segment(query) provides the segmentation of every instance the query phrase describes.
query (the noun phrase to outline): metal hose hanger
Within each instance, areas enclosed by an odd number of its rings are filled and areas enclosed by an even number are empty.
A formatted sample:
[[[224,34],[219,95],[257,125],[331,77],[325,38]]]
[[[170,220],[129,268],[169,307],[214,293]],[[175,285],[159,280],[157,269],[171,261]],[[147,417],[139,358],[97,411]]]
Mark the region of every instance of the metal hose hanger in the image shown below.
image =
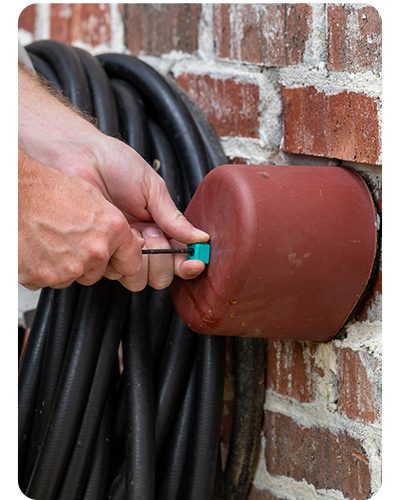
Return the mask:
[[[226,466],[222,468],[219,440],[222,412],[226,349],[226,337],[198,335],[185,326],[175,312],[169,290],[155,290],[149,287],[138,293],[129,292],[117,282],[105,279],[87,288],[76,283],[64,290],[43,289],[19,370],[19,482],[21,490],[30,498],[41,500],[246,500],[257,462],[262,423],[264,391],[264,339],[235,338],[236,390],[232,432]],[[183,211],[202,179],[211,169],[228,162],[214,132],[201,112],[181,90],[139,59],[128,55],[106,54],[95,57],[84,51],[53,40],[43,40],[26,47],[36,69],[66,95],[73,105],[96,118],[98,128],[106,134],[121,138],[151,164],[156,162],[176,205]],[[122,342],[123,370],[120,374],[117,351]]]

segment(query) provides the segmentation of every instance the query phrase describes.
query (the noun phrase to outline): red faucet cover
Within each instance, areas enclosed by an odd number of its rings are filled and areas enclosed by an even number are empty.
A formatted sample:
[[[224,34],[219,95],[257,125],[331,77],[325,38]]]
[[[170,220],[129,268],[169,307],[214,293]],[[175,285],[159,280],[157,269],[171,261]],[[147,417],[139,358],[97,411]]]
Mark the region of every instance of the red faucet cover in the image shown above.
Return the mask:
[[[357,303],[367,284],[374,264],[377,240],[376,214],[370,192],[360,175],[349,167],[225,165],[212,170],[202,181],[185,212],[186,217],[195,226],[209,233],[211,246],[210,263],[198,278],[186,281],[176,277],[171,286],[173,300],[179,316],[194,331],[204,334],[262,337],[280,339],[326,341],[338,332]]]

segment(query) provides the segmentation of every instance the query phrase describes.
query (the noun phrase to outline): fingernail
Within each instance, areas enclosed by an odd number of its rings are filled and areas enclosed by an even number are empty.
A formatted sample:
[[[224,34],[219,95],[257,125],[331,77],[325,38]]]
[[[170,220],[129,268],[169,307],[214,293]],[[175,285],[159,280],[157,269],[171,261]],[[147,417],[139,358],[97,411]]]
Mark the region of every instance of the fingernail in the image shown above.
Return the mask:
[[[193,231],[200,234],[204,234],[208,235],[208,233],[206,233],[206,232],[199,229],[195,227],[193,227]]]
[[[146,234],[151,237],[158,237],[162,235],[162,232],[156,227],[153,226],[146,229]]]

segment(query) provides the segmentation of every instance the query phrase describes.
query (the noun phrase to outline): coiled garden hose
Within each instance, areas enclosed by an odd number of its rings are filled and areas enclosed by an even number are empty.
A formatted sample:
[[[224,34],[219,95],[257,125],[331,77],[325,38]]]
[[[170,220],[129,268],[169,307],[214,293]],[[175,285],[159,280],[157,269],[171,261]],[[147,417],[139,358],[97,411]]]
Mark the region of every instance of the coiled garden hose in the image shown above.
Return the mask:
[[[65,290],[43,289],[19,369],[19,480],[21,489],[28,497],[40,500],[232,500],[246,499],[256,464],[261,431],[264,388],[264,341],[259,339],[235,339],[237,387],[232,431],[226,468],[223,473],[219,443],[222,412],[226,348],[224,337],[198,335],[187,328],[175,312],[169,290],[154,290],[149,287],[138,293],[130,293],[118,283],[104,279],[87,288],[76,283]],[[176,205],[183,211],[203,178],[211,169],[228,162],[216,135],[200,111],[180,89],[136,57],[118,54],[106,54],[94,57],[84,51],[53,40],[45,40],[26,46],[36,70],[63,92],[74,106],[93,116],[99,129],[109,135],[120,138],[141,154],[162,176]],[[119,369],[118,348],[122,342],[123,371]]]

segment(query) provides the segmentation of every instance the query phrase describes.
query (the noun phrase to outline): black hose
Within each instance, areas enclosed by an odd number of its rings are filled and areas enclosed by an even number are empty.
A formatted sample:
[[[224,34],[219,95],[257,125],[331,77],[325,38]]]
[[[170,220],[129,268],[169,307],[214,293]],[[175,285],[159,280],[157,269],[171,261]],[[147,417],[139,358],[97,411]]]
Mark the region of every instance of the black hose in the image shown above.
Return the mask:
[[[155,471],[155,431],[154,394],[153,383],[150,340],[146,326],[146,305],[144,300],[145,296],[144,291],[132,295],[129,308],[128,318],[123,337],[124,368],[125,374],[125,399],[126,403],[125,422],[126,452],[126,500],[134,500],[139,498],[143,500],[150,500],[154,498]]]
[[[176,317],[168,288],[159,292],[148,287],[141,293],[122,292],[126,297],[120,300],[114,293],[114,284],[105,279],[90,287],[82,287],[76,306],[71,311],[59,313],[73,318],[68,349],[62,346],[65,340],[54,336],[51,349],[57,353],[58,367],[43,362],[44,339],[35,349],[33,372],[42,370],[33,386],[22,373],[19,382],[21,389],[19,414],[23,416],[19,430],[20,468],[30,480],[24,492],[39,500],[91,500],[105,498],[112,500],[138,499],[143,500],[220,500],[224,498],[219,442],[224,378],[225,338],[199,335],[189,331]],[[40,41],[27,47],[38,65],[46,65],[48,77],[56,80],[75,106],[92,113],[100,130],[110,135],[117,136],[139,152],[153,167],[157,167],[179,209],[184,209],[203,178],[211,169],[227,162],[219,141],[202,113],[174,83],[169,83],[151,67],[134,57],[120,54],[105,54],[95,58],[83,51],[55,41]],[[259,436],[262,385],[247,393],[245,389],[260,380],[263,343],[241,338],[236,344],[240,374],[238,380],[233,428],[229,453],[233,458],[243,449],[242,459],[229,458],[224,480],[226,492],[235,484],[242,493],[232,498],[244,500],[254,466],[257,449],[255,436]],[[52,411],[32,433],[33,418],[27,415],[36,404],[38,394],[56,385],[57,391],[53,398]],[[115,381],[115,352],[122,329],[123,372],[118,385]],[[27,468],[27,444],[34,448],[40,440],[40,449]],[[240,425],[244,407],[254,416],[256,423],[247,421],[245,430]],[[40,330],[45,328],[41,305],[36,314]],[[129,303],[126,315],[123,304],[127,296]],[[45,382],[48,376],[55,377],[59,381]],[[47,297],[46,308],[52,309]]]
[[[120,131],[122,136],[127,143],[147,161],[149,160],[149,140],[147,128],[147,121],[143,102],[140,95],[133,86],[124,80],[115,78],[111,80],[111,84],[116,100],[120,122]]]
[[[70,334],[73,323],[80,287],[77,283],[73,283],[70,287],[62,290],[54,290],[53,306],[49,334],[47,335],[45,352],[42,365],[43,367],[41,375],[29,448],[28,459],[25,468],[24,481],[20,484],[21,490],[25,489],[33,470],[46,429],[53,405],[62,368],[70,337]]]
[[[110,298],[104,324],[104,333],[93,379],[79,431],[76,440],[78,444],[72,451],[61,489],[58,494],[57,500],[80,500],[84,490],[86,476],[89,471],[93,451],[105,407],[110,381],[115,364],[119,343],[122,335],[123,319],[127,311],[129,300],[129,292],[118,282],[112,282]]]
[[[185,394],[179,408],[176,416],[169,430],[167,437],[159,454],[156,465],[157,467],[156,500],[176,500],[187,497],[182,497],[185,481],[185,476],[191,436],[194,417],[196,400],[197,359],[193,365],[188,383],[185,389]]]
[[[49,82],[53,83],[53,87],[59,91],[61,91],[61,85],[57,76],[50,64],[49,64],[43,59],[37,55],[32,52],[29,52],[29,56],[34,66],[35,70]]]
[[[224,475],[224,487],[226,498],[230,500],[242,500],[246,498],[250,488],[257,464],[260,445],[263,414],[263,405],[265,394],[264,372],[265,368],[265,339],[237,337],[235,341],[235,402],[229,450]]]
[[[125,79],[138,89],[141,93],[154,108],[159,123],[168,136],[173,147],[180,164],[188,167],[183,174],[189,187],[190,194],[193,195],[204,176],[209,170],[208,160],[198,130],[185,106],[165,80],[150,66],[134,57],[121,54],[105,54],[98,57],[110,78],[116,77]]]
[[[61,42],[54,40],[43,40],[34,42],[26,47],[27,53],[32,53],[37,55],[46,61],[53,69],[60,83],[68,98],[75,107],[92,115],[93,109],[89,86],[84,67],[79,57],[73,48]]]
[[[74,324],[58,387],[51,414],[37,460],[28,485],[25,494],[31,498],[40,498],[40,500],[55,500],[78,429],[80,420],[89,391],[99,350],[103,325],[110,285],[109,280],[103,280],[96,284],[85,288],[77,307]]]
[[[51,320],[52,304],[55,291],[50,288],[44,288],[41,292],[35,315],[25,348],[19,365],[18,382],[18,446],[19,468],[19,482],[22,483],[25,470],[25,465],[37,399],[42,368],[42,362],[45,350],[47,336]]]
[[[74,48],[85,70],[92,98],[93,108],[93,114],[96,118],[98,128],[104,133],[111,136],[116,136],[118,132],[118,117],[110,82],[102,66],[97,59],[92,56],[82,49]]]
[[[183,212],[191,198],[184,196],[184,187],[182,181],[182,175],[180,167],[167,136],[164,132],[153,120],[149,119],[148,122],[153,162],[153,167],[164,180],[166,184],[171,197],[178,209]]]
[[[193,429],[191,439],[191,452],[188,462],[187,476],[184,493],[184,497],[193,500],[199,500],[210,499],[212,496],[217,465],[219,437],[222,413],[225,366],[225,338],[216,336],[198,336],[198,367],[196,383],[197,398]]]
[[[112,387],[110,387],[108,400],[104,410],[101,423],[93,453],[93,457],[84,495],[82,500],[94,500],[103,499],[106,497],[110,467],[111,453],[111,440],[113,417],[114,408],[113,407]]]
[[[166,343],[161,363],[156,380],[155,392],[156,410],[155,431],[156,455],[158,455],[177,408],[179,405],[188,381],[196,350],[197,335],[193,332],[184,324],[175,311],[171,322],[170,331]]]

